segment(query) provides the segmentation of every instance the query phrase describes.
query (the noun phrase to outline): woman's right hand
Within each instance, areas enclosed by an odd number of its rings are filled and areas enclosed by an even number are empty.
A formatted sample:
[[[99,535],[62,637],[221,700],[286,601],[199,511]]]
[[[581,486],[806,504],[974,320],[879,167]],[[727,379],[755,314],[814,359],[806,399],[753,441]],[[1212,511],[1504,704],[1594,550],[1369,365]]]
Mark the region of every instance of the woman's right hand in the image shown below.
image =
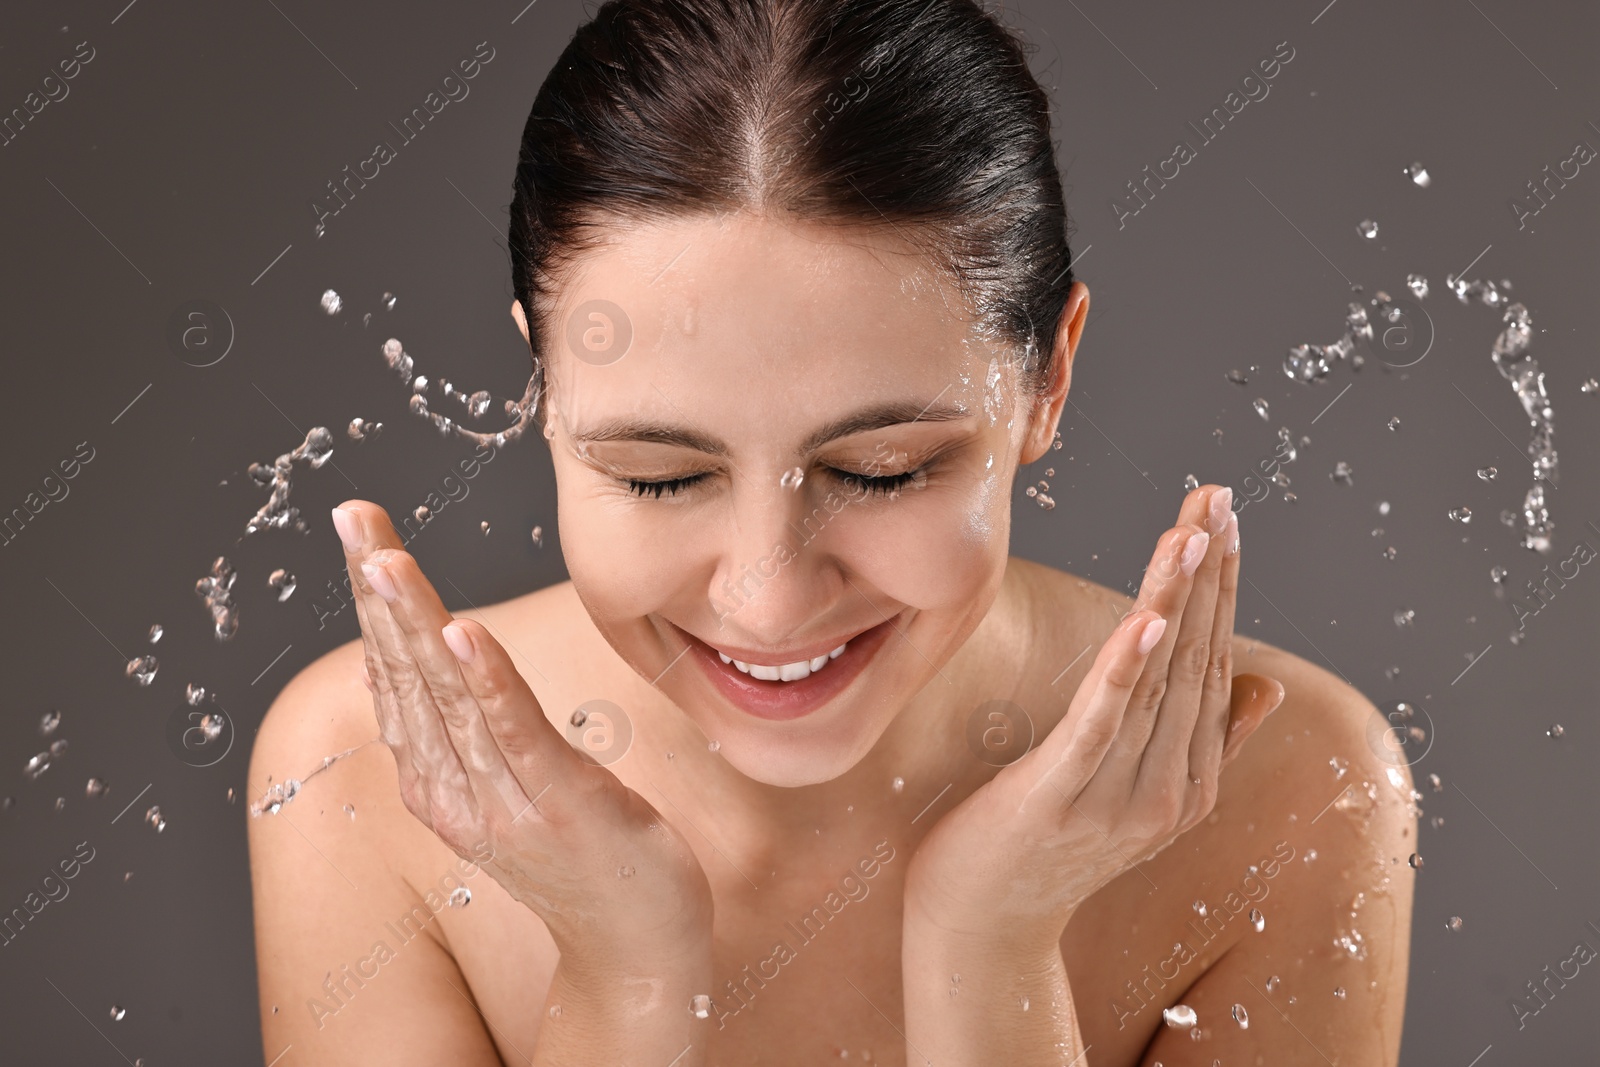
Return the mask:
[[[363,635],[368,689],[372,689],[380,733],[397,763],[401,795],[408,810],[460,856],[471,859],[544,921],[564,958],[598,963],[666,961],[704,950],[710,941],[712,902],[707,878],[686,841],[648,802],[605,769],[582,759],[549,720],[502,646],[476,621],[453,619],[398,537],[382,507],[353,499],[332,512],[343,545]]]

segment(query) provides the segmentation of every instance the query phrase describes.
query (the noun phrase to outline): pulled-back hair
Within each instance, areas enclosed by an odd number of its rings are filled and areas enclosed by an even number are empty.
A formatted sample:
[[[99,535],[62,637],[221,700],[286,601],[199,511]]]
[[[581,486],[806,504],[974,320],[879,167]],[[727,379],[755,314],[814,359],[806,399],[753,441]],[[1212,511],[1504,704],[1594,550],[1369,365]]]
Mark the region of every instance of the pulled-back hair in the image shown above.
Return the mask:
[[[536,373],[544,371],[544,340],[564,336],[545,319],[567,267],[609,235],[643,223],[743,211],[893,231],[947,272],[987,335],[1014,349],[1031,388],[1047,382],[1058,325],[1072,283],[1066,210],[1051,138],[1048,98],[1029,70],[1022,40],[973,0],[609,0],[575,34],[541,87],[524,128],[515,178],[508,237],[515,294],[529,323]]]

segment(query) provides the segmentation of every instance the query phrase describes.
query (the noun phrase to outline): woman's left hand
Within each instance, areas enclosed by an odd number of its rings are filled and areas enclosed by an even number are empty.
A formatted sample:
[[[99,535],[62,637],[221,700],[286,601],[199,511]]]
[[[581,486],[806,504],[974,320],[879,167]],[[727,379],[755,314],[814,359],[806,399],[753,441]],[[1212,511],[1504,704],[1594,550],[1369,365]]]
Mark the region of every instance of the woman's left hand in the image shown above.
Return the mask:
[[[941,819],[921,842],[907,874],[906,916],[952,934],[1019,944],[1060,937],[1077,906],[1115,877],[1156,854],[1210,813],[1216,798],[1220,770],[1283,698],[1283,686],[1265,675],[1232,674],[1231,646],[1239,565],[1237,523],[1230,490],[1205,485],[1187,495],[1178,525],[1161,539],[1133,610],[1107,639],[1062,719],[1038,747],[1004,769]]]

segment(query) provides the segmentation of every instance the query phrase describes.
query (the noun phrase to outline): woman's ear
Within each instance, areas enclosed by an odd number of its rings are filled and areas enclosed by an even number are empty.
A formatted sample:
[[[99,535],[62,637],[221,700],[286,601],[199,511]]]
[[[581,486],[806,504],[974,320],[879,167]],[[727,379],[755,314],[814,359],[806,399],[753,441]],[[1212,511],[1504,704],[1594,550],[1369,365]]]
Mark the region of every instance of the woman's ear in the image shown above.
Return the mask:
[[[1051,376],[1043,391],[1032,398],[1033,405],[1021,451],[1020,465],[1028,465],[1040,459],[1050,448],[1070,389],[1073,363],[1090,304],[1088,287],[1080,281],[1074,283],[1069,292],[1058,328],[1052,362]]]
[[[514,300],[511,309],[511,314],[526,342],[531,343],[528,324],[520,300]]]

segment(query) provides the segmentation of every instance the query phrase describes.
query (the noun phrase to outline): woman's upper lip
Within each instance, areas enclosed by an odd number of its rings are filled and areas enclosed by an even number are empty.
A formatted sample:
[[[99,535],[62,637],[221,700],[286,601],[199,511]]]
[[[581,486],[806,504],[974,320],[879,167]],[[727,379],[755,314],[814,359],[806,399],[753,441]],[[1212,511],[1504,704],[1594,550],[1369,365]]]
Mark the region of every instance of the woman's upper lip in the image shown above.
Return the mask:
[[[860,630],[822,642],[817,642],[781,651],[757,650],[711,642],[696,638],[713,650],[743,663],[770,666],[780,666],[824,656],[874,627],[869,626]]]

